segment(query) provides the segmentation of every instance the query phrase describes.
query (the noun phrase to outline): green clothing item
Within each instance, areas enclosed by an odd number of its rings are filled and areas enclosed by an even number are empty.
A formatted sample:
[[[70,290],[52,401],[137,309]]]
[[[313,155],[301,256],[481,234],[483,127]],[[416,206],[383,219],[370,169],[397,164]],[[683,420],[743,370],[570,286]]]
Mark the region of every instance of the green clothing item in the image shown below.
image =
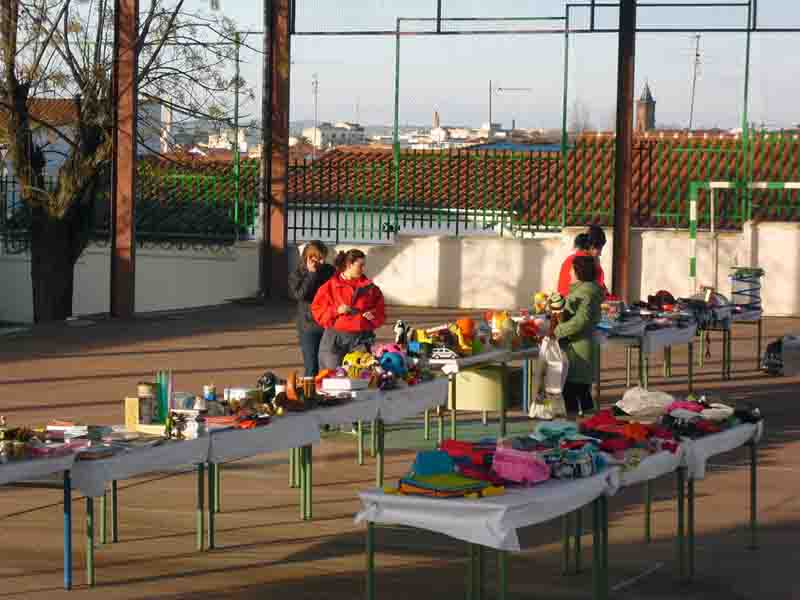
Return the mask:
[[[562,320],[554,331],[555,337],[559,339],[566,350],[569,363],[567,381],[575,383],[588,384],[593,383],[594,374],[593,361],[594,345],[592,337],[593,331],[601,318],[601,306],[603,298],[603,291],[595,282],[577,282],[571,286],[562,315]]]

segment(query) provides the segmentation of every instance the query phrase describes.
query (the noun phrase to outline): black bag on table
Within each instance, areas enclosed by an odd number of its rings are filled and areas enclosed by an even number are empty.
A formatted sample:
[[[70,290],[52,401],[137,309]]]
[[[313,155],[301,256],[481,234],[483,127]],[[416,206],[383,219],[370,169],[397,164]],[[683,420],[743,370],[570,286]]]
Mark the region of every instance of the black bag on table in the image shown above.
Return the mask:
[[[783,339],[781,338],[768,344],[763,355],[761,363],[761,367],[763,371],[771,375],[783,375],[784,362],[783,361]]]

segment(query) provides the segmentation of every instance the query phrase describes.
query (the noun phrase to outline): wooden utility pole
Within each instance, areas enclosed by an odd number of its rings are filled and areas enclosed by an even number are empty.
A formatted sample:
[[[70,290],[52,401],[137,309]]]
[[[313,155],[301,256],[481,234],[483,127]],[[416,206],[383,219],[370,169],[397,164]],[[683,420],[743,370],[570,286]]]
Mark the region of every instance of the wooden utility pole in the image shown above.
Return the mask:
[[[136,50],[138,28],[139,0],[115,0],[115,22],[113,88],[114,131],[111,242],[110,311],[112,316],[119,318],[131,318],[135,311],[135,256],[136,252],[135,223],[136,156],[137,144],[138,56]]]
[[[633,116],[633,104],[635,72],[636,0],[621,0],[619,30],[617,107],[615,173],[614,220],[612,284],[613,293],[625,301],[631,301],[629,294],[630,281],[629,266],[631,232]]]

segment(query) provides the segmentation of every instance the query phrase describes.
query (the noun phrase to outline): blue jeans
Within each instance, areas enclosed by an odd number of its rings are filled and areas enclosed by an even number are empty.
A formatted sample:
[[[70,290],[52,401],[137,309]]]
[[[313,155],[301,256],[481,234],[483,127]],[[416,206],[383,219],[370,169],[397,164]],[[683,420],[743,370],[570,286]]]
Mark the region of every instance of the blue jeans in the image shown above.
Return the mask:
[[[310,377],[316,376],[319,371],[319,359],[318,359],[320,343],[324,332],[321,330],[316,331],[309,331],[298,334],[304,362],[305,376]]]

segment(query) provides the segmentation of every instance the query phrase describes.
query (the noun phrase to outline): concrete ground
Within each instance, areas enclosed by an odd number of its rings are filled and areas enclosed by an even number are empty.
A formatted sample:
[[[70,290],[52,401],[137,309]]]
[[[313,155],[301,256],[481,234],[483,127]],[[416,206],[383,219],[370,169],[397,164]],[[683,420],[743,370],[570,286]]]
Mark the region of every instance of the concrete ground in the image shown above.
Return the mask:
[[[224,466],[222,512],[217,518],[219,550],[203,553],[195,552],[194,521],[195,477],[190,473],[159,473],[120,483],[121,543],[96,548],[97,586],[91,590],[84,586],[84,504],[75,494],[74,551],[76,591],[62,592],[60,488],[0,486],[0,598],[127,598],[134,599],[359,598],[364,590],[364,528],[353,524],[357,492],[374,484],[374,462],[356,466],[354,440],[345,434],[327,435],[315,452],[314,522],[300,522],[296,490],[289,489],[286,455],[267,455]],[[800,586],[793,572],[800,558],[796,542],[800,526],[800,410],[797,401],[797,380],[766,377],[755,370],[755,327],[737,326],[734,331],[734,379],[720,382],[721,345],[715,340],[711,358],[697,377],[697,388],[729,401],[748,400],[760,404],[768,423],[760,455],[759,486],[760,550],[748,551],[748,468],[744,449],[714,459],[708,478],[697,485],[697,577],[690,586],[678,583],[674,536],[676,520],[673,479],[665,478],[655,485],[653,543],[643,544],[642,489],[628,489],[610,500],[610,576],[613,598],[750,599],[800,598]],[[47,326],[0,338],[0,411],[13,423],[44,423],[55,416],[109,424],[123,420],[122,398],[159,369],[173,369],[178,390],[196,390],[209,382],[221,387],[252,385],[265,369],[285,374],[301,365],[290,308],[233,305],[222,308],[152,316],[125,323],[102,320]],[[378,529],[378,598],[450,599],[463,596],[467,546],[425,531]],[[510,590],[513,598],[589,598],[591,593],[591,535],[584,536],[584,573],[569,577],[560,576],[560,525],[555,523],[525,531],[526,551],[510,557]],[[388,433],[387,478],[401,477],[423,443],[418,422]],[[604,358],[604,404],[618,400],[625,388],[622,351],[610,350]],[[665,383],[657,360],[650,387],[685,394],[685,348],[674,351],[675,378]],[[456,315],[452,311],[392,308],[389,317],[434,325]],[[800,330],[800,320],[769,319],[765,339]],[[473,438],[494,431],[467,414],[462,431]],[[487,597],[494,597],[494,567],[489,564]],[[523,432],[529,425],[518,413],[511,427]]]

